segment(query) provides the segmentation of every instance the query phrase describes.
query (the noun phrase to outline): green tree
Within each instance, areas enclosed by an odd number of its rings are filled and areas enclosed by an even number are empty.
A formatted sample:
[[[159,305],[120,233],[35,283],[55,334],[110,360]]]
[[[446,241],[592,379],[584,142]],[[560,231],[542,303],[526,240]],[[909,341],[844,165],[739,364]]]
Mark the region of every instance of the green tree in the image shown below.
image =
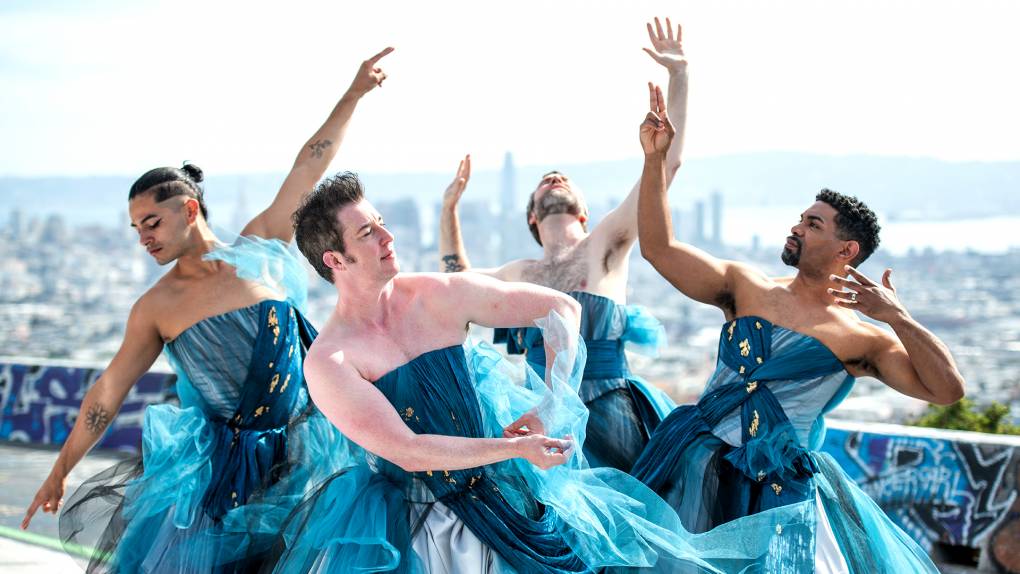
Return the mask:
[[[1020,426],[1009,423],[1010,410],[1008,406],[997,402],[993,402],[981,408],[971,399],[965,398],[949,406],[929,405],[924,413],[917,419],[908,423],[915,426],[1000,434],[1020,435]]]

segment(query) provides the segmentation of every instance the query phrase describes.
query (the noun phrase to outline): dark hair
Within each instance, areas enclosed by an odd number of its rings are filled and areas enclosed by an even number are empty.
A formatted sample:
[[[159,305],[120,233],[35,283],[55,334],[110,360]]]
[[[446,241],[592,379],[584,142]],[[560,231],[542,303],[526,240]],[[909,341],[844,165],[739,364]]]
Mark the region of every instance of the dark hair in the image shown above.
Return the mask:
[[[881,229],[876,214],[863,202],[854,196],[848,196],[829,189],[823,188],[816,196],[815,200],[826,203],[835,209],[837,213],[835,220],[838,238],[844,241],[856,241],[860,246],[859,254],[851,263],[856,266],[865,261],[877,248],[880,242],[879,233]]]
[[[150,170],[137,179],[131,187],[129,193],[129,200],[146,193],[154,193],[156,203],[161,202],[171,197],[182,195],[193,198],[197,200],[203,217],[208,221],[208,212],[204,199],[204,193],[201,184],[204,178],[202,170],[197,166],[185,163],[181,168],[167,167],[161,167]]]
[[[351,172],[343,172],[327,178],[320,182],[313,191],[304,198],[292,217],[294,225],[296,242],[301,251],[320,276],[332,283],[332,269],[325,265],[321,256],[327,251],[337,251],[344,255],[345,247],[343,236],[343,229],[337,218],[338,211],[344,206],[361,201],[364,196],[363,187],[357,175]]]

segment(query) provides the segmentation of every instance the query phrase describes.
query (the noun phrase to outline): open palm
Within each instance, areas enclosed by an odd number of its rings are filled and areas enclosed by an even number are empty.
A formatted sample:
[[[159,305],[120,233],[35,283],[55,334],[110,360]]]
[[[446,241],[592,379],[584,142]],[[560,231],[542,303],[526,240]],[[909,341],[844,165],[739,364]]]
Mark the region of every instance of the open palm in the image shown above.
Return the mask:
[[[675,36],[670,19],[666,18],[665,32],[657,16],[654,20],[655,30],[650,22],[646,26],[653,49],[643,48],[654,60],[665,67],[671,72],[676,72],[685,70],[688,63],[683,52],[681,40],[682,29],[678,24]]]

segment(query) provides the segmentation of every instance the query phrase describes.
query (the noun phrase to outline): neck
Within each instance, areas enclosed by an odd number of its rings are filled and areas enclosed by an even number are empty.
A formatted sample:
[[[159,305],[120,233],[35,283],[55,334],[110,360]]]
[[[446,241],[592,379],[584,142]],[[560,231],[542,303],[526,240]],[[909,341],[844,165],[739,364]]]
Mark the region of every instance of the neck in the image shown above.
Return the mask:
[[[552,258],[567,250],[574,248],[588,236],[577,216],[566,214],[547,215],[539,225],[539,231],[542,241],[545,258]]]
[[[376,281],[359,284],[335,284],[338,293],[338,297],[334,313],[346,325],[354,327],[381,327],[385,324],[389,315],[390,302],[392,298],[394,289],[394,277],[385,281]]]
[[[829,288],[840,289],[838,284],[830,279],[830,275],[837,274],[834,270],[806,270],[800,269],[789,286],[790,291],[800,298],[826,306],[833,304],[833,296],[827,291]]]
[[[223,263],[219,261],[204,261],[202,257],[220,245],[220,241],[204,221],[199,219],[188,233],[185,254],[178,258],[176,264],[176,269],[179,274],[189,277],[206,275],[217,271]]]

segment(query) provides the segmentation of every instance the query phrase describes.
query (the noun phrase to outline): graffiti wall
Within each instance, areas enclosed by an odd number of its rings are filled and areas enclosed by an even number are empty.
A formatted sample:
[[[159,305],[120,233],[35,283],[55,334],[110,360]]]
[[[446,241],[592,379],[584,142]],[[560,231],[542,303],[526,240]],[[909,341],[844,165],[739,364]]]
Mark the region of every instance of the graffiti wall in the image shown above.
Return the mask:
[[[974,433],[955,433],[965,439],[934,431],[911,430],[909,434],[897,435],[884,428],[880,434],[843,428],[829,428],[823,449],[833,456],[866,493],[874,499],[899,526],[929,550],[935,542],[980,549],[1010,516],[1018,495],[1018,473],[1020,469],[1020,438],[990,437],[988,442],[981,442],[982,435]]]
[[[103,372],[99,369],[37,364],[0,363],[0,440],[57,445],[62,444],[74,425],[83,396]],[[171,374],[150,372],[143,376],[129,393],[118,415],[113,421],[98,446],[132,452],[140,451],[143,410],[149,404],[164,401],[171,391],[176,377]]]

